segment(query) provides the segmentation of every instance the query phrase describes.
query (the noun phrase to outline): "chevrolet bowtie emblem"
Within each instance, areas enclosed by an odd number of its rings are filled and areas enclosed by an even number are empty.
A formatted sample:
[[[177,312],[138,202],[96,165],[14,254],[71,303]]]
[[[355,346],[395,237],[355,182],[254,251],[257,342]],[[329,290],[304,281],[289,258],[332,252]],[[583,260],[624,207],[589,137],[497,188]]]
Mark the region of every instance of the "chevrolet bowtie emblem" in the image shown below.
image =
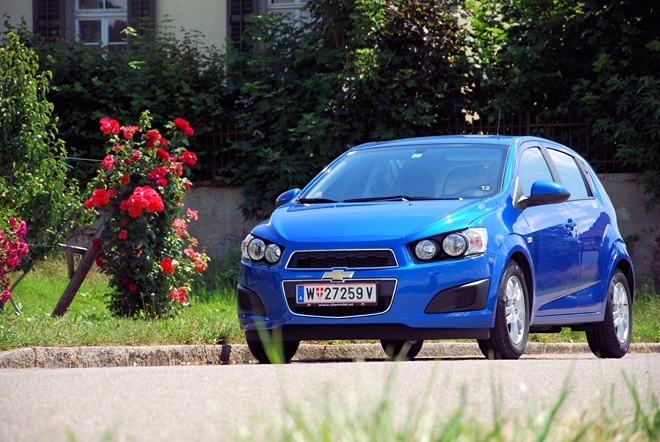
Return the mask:
[[[342,270],[338,269],[336,269],[331,272],[325,272],[322,277],[324,279],[330,279],[334,281],[342,281],[345,279],[352,278],[354,272],[346,272]]]

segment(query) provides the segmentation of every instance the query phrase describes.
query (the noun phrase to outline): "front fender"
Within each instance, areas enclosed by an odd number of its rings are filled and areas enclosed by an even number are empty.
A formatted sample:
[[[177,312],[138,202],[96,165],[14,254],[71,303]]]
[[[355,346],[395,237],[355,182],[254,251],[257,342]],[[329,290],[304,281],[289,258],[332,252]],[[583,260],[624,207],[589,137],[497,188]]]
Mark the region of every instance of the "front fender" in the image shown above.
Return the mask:
[[[530,300],[530,312],[533,312],[533,302],[536,285],[535,275],[530,251],[527,244],[522,236],[517,234],[510,234],[503,239],[496,256],[493,270],[491,286],[491,295],[488,306],[494,311],[497,299],[501,278],[508,262],[512,259],[518,263],[524,272]],[[493,287],[495,292],[494,296],[492,294]]]

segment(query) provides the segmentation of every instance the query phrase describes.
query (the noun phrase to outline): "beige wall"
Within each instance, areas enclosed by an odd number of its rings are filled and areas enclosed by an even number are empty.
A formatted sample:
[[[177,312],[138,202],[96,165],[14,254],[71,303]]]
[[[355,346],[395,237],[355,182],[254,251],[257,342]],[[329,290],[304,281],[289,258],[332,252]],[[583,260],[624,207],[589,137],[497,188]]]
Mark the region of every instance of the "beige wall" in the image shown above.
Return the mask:
[[[156,0],[156,22],[160,27],[164,19],[173,19],[168,24],[177,37],[183,36],[182,27],[187,31],[200,31],[204,36],[204,44],[209,47],[213,46],[225,53],[226,45],[225,40],[227,33],[227,2],[223,0],[196,0],[192,2],[186,2],[179,0]]]
[[[21,18],[24,17],[29,28],[32,29],[32,22],[33,18],[32,13],[32,0],[0,0],[0,27],[4,32],[4,23],[6,19],[3,15],[7,14],[11,18],[10,23],[14,26],[21,24]]]

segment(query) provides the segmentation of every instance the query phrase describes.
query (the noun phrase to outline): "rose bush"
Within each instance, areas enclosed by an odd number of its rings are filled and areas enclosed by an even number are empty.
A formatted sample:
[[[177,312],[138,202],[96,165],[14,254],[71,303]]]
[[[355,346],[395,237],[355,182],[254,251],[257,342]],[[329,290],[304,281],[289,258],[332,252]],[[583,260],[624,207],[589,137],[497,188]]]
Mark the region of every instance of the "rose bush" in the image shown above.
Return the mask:
[[[23,238],[27,233],[26,221],[18,221],[12,217],[9,220],[9,226],[0,227],[0,302],[7,302],[11,296],[10,288],[11,282],[7,273],[19,266],[21,258],[27,257],[29,249]]]
[[[84,208],[106,212],[108,218],[103,234],[93,242],[93,248],[98,251],[96,262],[103,272],[109,275],[111,289],[109,307],[116,314],[130,316],[142,311],[147,316],[158,317],[175,313],[180,306],[186,302],[193,276],[207,268],[208,257],[195,249],[197,242],[187,231],[188,223],[197,217],[197,213],[189,209],[183,214],[183,199],[191,184],[184,176],[196,162],[196,155],[188,150],[188,137],[195,133],[185,120],[178,118],[164,126],[168,129],[167,138],[151,127],[150,113],[144,112],[138,126],[121,126],[117,121],[107,117],[100,119],[101,130],[109,137],[110,147],[97,175],[90,185],[91,195]]]

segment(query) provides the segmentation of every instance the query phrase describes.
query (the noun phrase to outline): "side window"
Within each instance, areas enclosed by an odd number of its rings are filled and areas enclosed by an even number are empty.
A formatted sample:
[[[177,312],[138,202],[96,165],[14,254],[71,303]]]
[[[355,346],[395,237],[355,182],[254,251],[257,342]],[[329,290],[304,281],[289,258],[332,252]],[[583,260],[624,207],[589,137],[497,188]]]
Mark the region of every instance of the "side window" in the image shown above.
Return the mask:
[[[553,181],[552,175],[544,158],[539,148],[529,148],[523,152],[520,163],[518,173],[519,178],[523,191],[524,195],[530,195],[532,185],[535,181],[542,180]]]
[[[564,186],[570,191],[571,195],[570,200],[584,199],[590,196],[585,183],[583,175],[573,157],[557,150],[548,149],[551,158],[557,168]]]

